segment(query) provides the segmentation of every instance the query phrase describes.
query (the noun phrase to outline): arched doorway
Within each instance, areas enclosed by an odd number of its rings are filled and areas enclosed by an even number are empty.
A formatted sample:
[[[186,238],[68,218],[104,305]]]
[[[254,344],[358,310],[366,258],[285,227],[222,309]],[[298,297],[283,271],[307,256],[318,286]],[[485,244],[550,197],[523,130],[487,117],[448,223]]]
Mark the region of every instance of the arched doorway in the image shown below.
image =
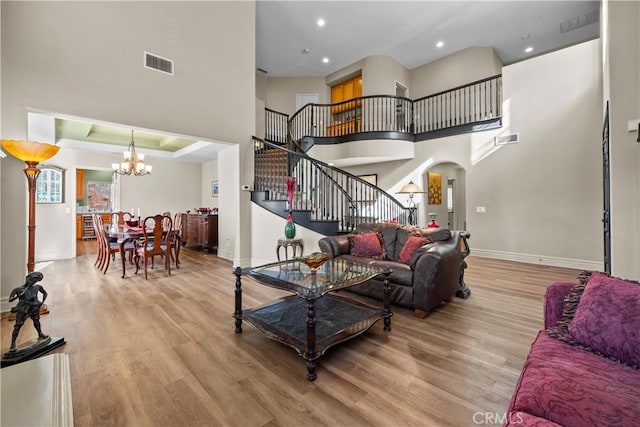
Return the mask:
[[[429,213],[434,213],[438,215],[436,220],[441,227],[445,227],[454,230],[462,230],[466,229],[466,170],[460,165],[453,162],[445,162],[434,165],[423,173],[422,178],[422,187],[426,192],[420,218],[425,218],[428,223]],[[418,224],[424,226],[427,224]]]

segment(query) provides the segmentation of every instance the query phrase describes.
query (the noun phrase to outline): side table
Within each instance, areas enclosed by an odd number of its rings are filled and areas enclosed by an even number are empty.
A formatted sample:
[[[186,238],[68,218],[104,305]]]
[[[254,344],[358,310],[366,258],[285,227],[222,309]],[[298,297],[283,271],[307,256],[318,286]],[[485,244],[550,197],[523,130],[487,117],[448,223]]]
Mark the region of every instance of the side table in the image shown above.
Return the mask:
[[[303,239],[299,238],[280,238],[278,240],[276,249],[278,261],[280,261],[280,249],[284,248],[285,261],[289,259],[288,254],[288,248],[291,247],[292,249],[292,259],[296,257],[297,251],[299,248],[300,252],[298,256],[302,257],[303,251]]]

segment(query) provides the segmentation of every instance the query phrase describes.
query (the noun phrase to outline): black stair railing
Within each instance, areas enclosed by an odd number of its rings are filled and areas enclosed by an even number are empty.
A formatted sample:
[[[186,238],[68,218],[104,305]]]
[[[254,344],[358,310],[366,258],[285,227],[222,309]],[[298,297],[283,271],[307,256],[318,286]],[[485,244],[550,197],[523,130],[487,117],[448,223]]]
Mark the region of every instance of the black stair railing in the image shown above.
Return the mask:
[[[312,158],[303,153],[287,149],[254,136],[254,153],[255,165],[254,190],[267,192],[269,200],[287,200],[286,183],[289,176],[296,179],[296,192],[293,202],[293,211],[310,211],[311,221],[337,221],[339,230],[344,232],[353,231],[361,222],[385,222],[394,220],[402,224],[408,224],[410,209],[405,207],[393,197],[378,187],[349,173]],[[295,158],[294,166],[289,170],[290,158]],[[282,216],[287,212],[283,209]]]
[[[272,110],[268,108],[265,108],[265,139],[276,143],[283,144],[287,143],[289,120],[289,116],[286,114]]]
[[[332,138],[357,133],[400,133],[417,135],[462,125],[481,122],[502,117],[502,75],[497,75],[415,100],[402,97],[386,95],[365,96],[334,104],[308,104],[296,112],[288,121],[288,129],[293,139],[299,140],[305,137],[322,138]],[[283,121],[279,133],[286,132]],[[267,134],[265,139],[278,142]],[[274,114],[270,109],[268,115]]]

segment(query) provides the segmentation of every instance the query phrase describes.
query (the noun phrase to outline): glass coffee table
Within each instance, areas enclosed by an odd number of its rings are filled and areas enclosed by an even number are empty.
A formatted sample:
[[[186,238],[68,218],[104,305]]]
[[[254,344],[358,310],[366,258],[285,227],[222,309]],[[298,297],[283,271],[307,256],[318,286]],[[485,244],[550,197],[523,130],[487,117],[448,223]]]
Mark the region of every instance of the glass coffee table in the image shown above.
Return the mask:
[[[294,259],[246,269],[236,268],[234,272],[236,276],[235,289],[235,333],[242,333],[242,320],[246,321],[268,337],[294,348],[307,362],[307,379],[313,382],[317,377],[316,370],[316,361],[330,347],[361,334],[382,318],[385,332],[391,331],[390,288],[388,279],[390,270],[364,264],[333,259],[326,261],[317,271],[313,271],[299,259]],[[292,292],[292,295],[277,299],[259,307],[242,310],[242,286],[241,279],[243,275],[251,277],[260,284]],[[345,289],[364,282],[380,274],[384,274],[384,295],[382,307],[377,308],[334,293],[334,291]]]

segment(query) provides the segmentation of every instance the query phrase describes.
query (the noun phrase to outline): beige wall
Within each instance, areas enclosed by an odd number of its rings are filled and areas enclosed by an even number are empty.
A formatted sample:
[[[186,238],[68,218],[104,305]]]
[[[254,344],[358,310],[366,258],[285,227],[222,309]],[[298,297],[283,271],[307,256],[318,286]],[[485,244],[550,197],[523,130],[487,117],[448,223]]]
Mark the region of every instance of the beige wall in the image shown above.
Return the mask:
[[[219,181],[218,166],[218,159],[216,159],[202,164],[201,200],[200,206],[204,207],[219,208],[219,197],[212,197],[212,181]]]
[[[640,280],[640,143],[636,142],[639,134],[628,131],[628,120],[640,119],[640,2],[608,1],[608,31],[605,38],[608,42],[603,48],[608,61],[605,65],[605,81],[604,100],[610,102],[611,207],[612,249],[612,271],[614,275],[631,279]]]
[[[502,64],[492,47],[471,47],[430,63],[415,68],[410,71],[410,91],[412,99],[417,99],[432,94],[496,75],[501,73]]]
[[[2,95],[2,138],[25,139],[27,130],[27,108],[59,113],[208,139],[248,145],[255,126],[255,2],[2,2]],[[19,162],[4,158],[2,172],[2,246],[1,295],[7,295],[12,287],[23,282],[25,269],[26,198],[24,188],[19,188],[19,182],[24,179]],[[144,50],[175,60],[175,76],[170,77],[142,67]],[[200,201],[202,177],[198,164],[195,182],[185,183],[196,188],[196,204]],[[234,214],[234,229],[239,231],[241,240],[249,227],[240,227],[239,221],[248,221]],[[220,176],[221,187],[235,193],[238,201],[240,189],[234,185],[225,185],[225,177]],[[229,211],[239,211],[240,205],[229,205]],[[12,250],[8,256],[6,249],[10,241]],[[228,43],[229,34],[233,34],[233,43]],[[237,157],[232,167],[239,168]]]
[[[296,112],[296,94],[319,94],[320,103],[330,103],[331,99],[330,94],[330,87],[326,85],[324,77],[315,77],[293,78],[279,77],[277,78],[267,78],[267,97],[265,100],[267,107],[273,110],[290,115]],[[264,93],[264,88],[260,90]]]

